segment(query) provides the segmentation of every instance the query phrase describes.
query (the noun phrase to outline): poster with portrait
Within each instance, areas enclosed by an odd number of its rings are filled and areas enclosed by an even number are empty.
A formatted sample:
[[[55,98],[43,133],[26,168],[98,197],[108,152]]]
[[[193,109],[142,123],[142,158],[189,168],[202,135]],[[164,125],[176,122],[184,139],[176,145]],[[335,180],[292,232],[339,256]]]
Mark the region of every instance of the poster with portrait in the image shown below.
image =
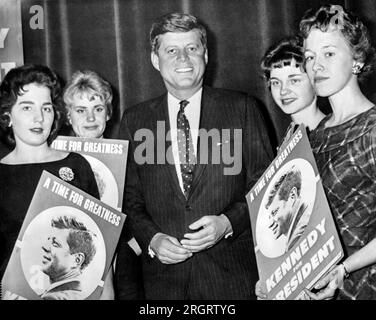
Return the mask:
[[[49,173],[45,170],[41,177],[26,215],[2,280],[2,300],[71,300],[98,299],[102,292],[105,278],[110,267],[125,219],[126,215],[75,187]]]
[[[64,136],[59,136],[52,142],[52,147],[58,150],[69,152],[76,152],[85,157],[90,164],[96,179],[100,195],[100,199],[105,203],[121,211],[122,205],[126,170],[128,147],[128,141],[126,140],[87,138]]]
[[[306,299],[306,295],[302,289],[306,288],[311,289],[316,282],[336,263],[343,257],[343,251],[329,206],[324,191],[304,125],[301,125],[283,142],[275,159],[246,196],[249,209],[258,270],[263,291],[267,293],[268,299],[285,300]]]

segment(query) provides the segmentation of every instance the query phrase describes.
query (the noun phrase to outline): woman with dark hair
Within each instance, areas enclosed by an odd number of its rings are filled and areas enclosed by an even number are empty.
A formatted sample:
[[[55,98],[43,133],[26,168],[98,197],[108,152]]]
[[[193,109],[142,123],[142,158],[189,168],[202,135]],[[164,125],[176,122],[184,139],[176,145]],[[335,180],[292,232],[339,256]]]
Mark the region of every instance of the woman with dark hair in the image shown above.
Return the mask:
[[[310,137],[311,143],[326,193],[344,245],[345,260],[337,265],[314,286],[315,293],[306,290],[311,299],[331,299],[338,293],[337,299],[376,299],[376,221],[375,217],[376,209],[376,107],[362,93],[359,86],[359,80],[371,70],[374,53],[367,29],[361,21],[338,5],[326,5],[317,10],[307,12],[300,23],[300,30],[304,39],[306,70],[318,96],[328,97],[333,112],[324,118]]]
[[[0,86],[0,127],[4,132],[7,142],[14,148],[11,152],[0,160],[0,237],[2,241],[1,245],[0,278],[2,278],[20,229],[43,170],[47,171],[99,199],[98,190],[93,173],[88,162],[80,155],[76,153],[67,153],[55,150],[49,146],[56,136],[64,118],[64,111],[61,86],[57,75],[46,66],[36,65],[26,65],[12,69],[8,72]]]
[[[324,115],[317,106],[317,99],[316,94],[304,68],[304,62],[303,39],[297,36],[283,39],[279,41],[270,47],[265,54],[261,62],[261,66],[264,78],[270,90],[274,101],[283,112],[291,116],[293,122],[292,125],[303,123],[310,131],[314,130],[319,123],[324,117]]]
[[[300,36],[291,37],[285,38],[272,45],[266,52],[261,62],[261,68],[263,72],[263,76],[270,90],[274,101],[283,112],[291,116],[292,122],[285,137],[286,141],[294,131],[297,125],[304,124],[310,132],[316,128],[320,121],[326,116],[320,110],[317,105],[317,97],[313,87],[304,68],[304,59],[303,40]],[[261,286],[260,280],[256,284],[255,293],[259,299],[267,299],[266,293]]]

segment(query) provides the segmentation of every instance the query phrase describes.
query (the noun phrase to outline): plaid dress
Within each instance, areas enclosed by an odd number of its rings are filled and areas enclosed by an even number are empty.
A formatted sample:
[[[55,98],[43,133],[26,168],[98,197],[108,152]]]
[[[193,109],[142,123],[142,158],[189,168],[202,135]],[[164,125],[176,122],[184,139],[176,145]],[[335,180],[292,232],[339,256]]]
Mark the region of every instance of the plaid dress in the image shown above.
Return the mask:
[[[310,135],[311,146],[315,155],[317,164],[331,209],[341,235],[345,256],[349,256],[370,242],[376,235],[376,110],[376,106],[341,125],[325,128],[325,124],[329,117],[324,118],[315,130]],[[339,291],[338,299],[376,300],[376,264],[375,264],[350,274],[349,278],[345,279],[344,288]]]

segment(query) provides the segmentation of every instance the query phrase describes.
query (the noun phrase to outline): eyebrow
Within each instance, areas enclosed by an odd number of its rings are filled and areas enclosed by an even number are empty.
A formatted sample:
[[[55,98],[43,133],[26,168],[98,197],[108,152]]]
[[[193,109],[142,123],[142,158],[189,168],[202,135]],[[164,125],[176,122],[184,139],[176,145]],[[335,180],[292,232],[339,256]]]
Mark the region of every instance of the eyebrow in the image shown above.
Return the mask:
[[[183,46],[182,47],[184,48],[192,45],[197,46],[203,45],[202,44],[199,40],[198,42],[190,42],[186,44]],[[176,44],[170,44],[166,46],[165,45],[165,50],[171,48],[180,48],[180,46]]]
[[[20,106],[22,104],[34,104],[32,105],[36,104],[32,101],[23,101],[19,102]],[[44,102],[43,105],[53,105],[52,102]]]
[[[288,78],[292,78],[297,76],[301,76],[304,74],[292,74],[288,76]],[[271,80],[276,80],[280,81],[280,79],[276,77],[272,77],[268,80],[270,81]]]
[[[75,105],[74,104],[73,108],[82,108],[87,109],[88,107],[87,106]],[[94,108],[99,107],[103,107],[104,109],[104,104],[98,104],[93,106]]]
[[[320,49],[326,49],[331,47],[338,48],[338,46],[331,44],[324,46]],[[309,49],[305,49],[304,53],[309,53],[307,52],[314,53],[313,51]]]
[[[339,48],[335,45],[329,44],[331,45],[327,45],[321,48],[323,49],[331,47]]]

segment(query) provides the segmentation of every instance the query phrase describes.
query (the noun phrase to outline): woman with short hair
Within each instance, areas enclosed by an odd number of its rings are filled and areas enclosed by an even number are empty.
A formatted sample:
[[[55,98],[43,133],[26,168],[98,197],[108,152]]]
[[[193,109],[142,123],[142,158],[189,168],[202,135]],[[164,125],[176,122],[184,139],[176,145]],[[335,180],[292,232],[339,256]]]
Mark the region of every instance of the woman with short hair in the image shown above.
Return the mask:
[[[323,185],[343,242],[346,260],[336,266],[314,286],[316,294],[306,290],[312,299],[331,299],[338,293],[337,299],[361,299],[376,300],[376,183],[376,107],[360,90],[359,81],[371,70],[374,54],[367,28],[360,19],[337,5],[326,5],[316,10],[307,12],[300,22],[300,30],[304,39],[306,70],[318,96],[328,97],[333,112],[324,118],[310,137],[311,144],[322,179]]]

